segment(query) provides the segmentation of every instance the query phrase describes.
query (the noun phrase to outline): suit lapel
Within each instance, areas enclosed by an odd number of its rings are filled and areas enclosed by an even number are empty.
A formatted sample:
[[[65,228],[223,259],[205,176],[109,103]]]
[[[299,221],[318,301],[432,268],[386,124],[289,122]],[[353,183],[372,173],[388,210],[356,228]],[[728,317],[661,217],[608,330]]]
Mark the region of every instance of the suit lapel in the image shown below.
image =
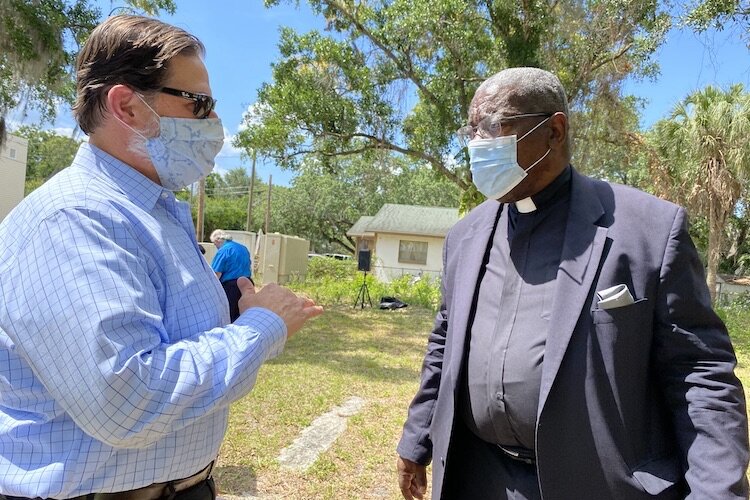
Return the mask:
[[[574,169],[571,181],[571,206],[566,228],[551,315],[554,319],[546,343],[538,412],[540,416],[552,385],[556,377],[574,330],[590,295],[593,283],[598,271],[605,245],[608,229],[595,224],[605,213],[591,180],[579,175]]]
[[[464,345],[470,320],[473,316],[476,305],[478,286],[482,264],[490,244],[490,240],[502,212],[503,205],[496,203],[497,208],[493,210],[487,210],[487,216],[483,217],[473,224],[471,229],[467,231],[460,243],[459,256],[460,267],[457,271],[456,285],[454,289],[453,306],[450,312],[451,336],[450,342],[454,345],[454,353],[460,353],[460,356],[452,356],[450,368],[459,374],[460,364],[465,353]]]

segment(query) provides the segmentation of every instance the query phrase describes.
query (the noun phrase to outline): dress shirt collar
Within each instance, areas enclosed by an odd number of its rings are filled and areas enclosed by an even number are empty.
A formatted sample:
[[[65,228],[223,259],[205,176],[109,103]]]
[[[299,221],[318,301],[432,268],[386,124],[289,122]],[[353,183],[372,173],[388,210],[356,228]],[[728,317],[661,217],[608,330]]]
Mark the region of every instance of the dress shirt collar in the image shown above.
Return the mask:
[[[135,204],[147,211],[151,211],[162,194],[172,195],[172,193],[155,183],[132,167],[97,147],[84,141],[80,147],[72,164],[87,170],[114,188]]]
[[[532,196],[511,204],[509,210],[521,213],[529,213],[553,204],[558,199],[570,191],[562,188],[570,186],[570,181],[572,176],[570,164],[551,182],[551,183],[539,192]]]

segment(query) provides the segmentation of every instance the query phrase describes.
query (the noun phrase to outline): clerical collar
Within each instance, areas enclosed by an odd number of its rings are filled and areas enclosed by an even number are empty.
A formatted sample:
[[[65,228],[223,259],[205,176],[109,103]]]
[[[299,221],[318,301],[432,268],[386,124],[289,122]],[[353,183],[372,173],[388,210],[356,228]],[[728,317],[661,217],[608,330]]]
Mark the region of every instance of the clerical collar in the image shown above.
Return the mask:
[[[533,212],[548,205],[558,197],[558,194],[567,193],[563,188],[569,186],[570,180],[572,176],[570,164],[551,182],[551,183],[539,192],[534,195],[515,202],[510,206],[520,213],[528,213]]]

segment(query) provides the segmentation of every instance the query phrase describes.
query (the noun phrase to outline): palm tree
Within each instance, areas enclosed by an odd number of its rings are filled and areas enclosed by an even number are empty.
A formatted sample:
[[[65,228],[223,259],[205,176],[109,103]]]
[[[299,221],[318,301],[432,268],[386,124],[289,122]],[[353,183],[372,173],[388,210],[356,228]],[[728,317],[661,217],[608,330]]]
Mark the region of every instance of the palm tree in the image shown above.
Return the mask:
[[[713,301],[715,297],[717,271],[721,256],[728,217],[737,210],[737,205],[750,178],[750,97],[741,84],[735,84],[727,91],[711,86],[693,93],[675,107],[669,118],[656,124],[654,128],[654,136],[663,164],[673,181],[673,194],[677,201],[686,205],[690,210],[706,217],[709,230],[707,256],[707,282]]]

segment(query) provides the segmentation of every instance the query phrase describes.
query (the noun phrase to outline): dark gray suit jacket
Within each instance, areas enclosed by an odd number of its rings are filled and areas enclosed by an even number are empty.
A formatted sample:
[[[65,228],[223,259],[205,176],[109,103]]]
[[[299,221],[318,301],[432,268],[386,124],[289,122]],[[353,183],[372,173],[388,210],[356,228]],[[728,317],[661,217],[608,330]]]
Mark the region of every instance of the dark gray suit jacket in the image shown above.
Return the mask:
[[[744,393],[733,371],[737,362],[725,327],[712,310],[701,264],[688,233],[685,209],[630,188],[587,178],[573,171],[571,186],[571,201],[544,360],[536,428],[537,471],[544,499],[670,499],[674,498],[717,499],[747,498],[748,433]],[[400,456],[425,465],[434,457],[432,498],[440,498],[445,472],[451,468],[451,439],[456,411],[458,384],[464,367],[467,333],[473,320],[478,290],[478,277],[501,205],[491,200],[479,206],[453,227],[446,238],[444,253],[443,301],[428,343],[419,390],[411,405],[398,450]],[[626,283],[636,303],[617,309],[602,310],[597,307],[596,291]]]

